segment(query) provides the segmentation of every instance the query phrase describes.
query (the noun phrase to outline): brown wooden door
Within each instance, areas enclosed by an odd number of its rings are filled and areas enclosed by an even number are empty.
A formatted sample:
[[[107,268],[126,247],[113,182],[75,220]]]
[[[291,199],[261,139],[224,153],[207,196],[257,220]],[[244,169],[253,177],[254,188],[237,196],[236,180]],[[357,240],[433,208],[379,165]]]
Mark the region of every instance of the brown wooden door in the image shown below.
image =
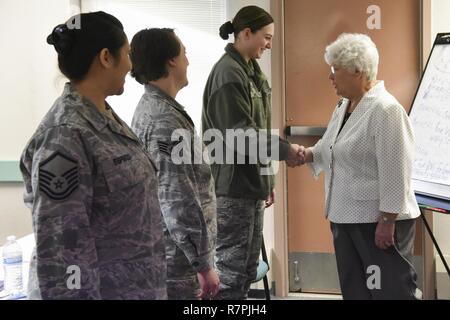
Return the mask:
[[[323,55],[325,47],[336,39],[342,32],[368,34],[377,45],[380,55],[379,80],[384,80],[387,89],[409,110],[419,80],[420,70],[420,0],[370,0],[284,0],[285,30],[286,122],[288,126],[303,126],[326,127],[338,99],[328,79],[329,67],[324,61]],[[323,177],[315,182],[306,167],[288,170],[288,239],[290,291],[317,292],[339,292],[339,287],[333,251],[332,239],[328,221],[324,219],[324,206]],[[297,136],[289,138],[293,142],[309,146],[317,141],[318,137]]]

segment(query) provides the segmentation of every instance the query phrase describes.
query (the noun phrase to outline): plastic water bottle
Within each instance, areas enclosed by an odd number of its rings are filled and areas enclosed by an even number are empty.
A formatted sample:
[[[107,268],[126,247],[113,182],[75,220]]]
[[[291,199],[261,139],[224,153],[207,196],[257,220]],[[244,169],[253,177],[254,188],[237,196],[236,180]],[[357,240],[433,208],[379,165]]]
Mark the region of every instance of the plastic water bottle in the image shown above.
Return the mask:
[[[12,296],[20,295],[22,291],[22,251],[20,246],[16,240],[16,236],[8,236],[7,241],[3,248],[3,254],[4,276],[4,290],[8,292]]]

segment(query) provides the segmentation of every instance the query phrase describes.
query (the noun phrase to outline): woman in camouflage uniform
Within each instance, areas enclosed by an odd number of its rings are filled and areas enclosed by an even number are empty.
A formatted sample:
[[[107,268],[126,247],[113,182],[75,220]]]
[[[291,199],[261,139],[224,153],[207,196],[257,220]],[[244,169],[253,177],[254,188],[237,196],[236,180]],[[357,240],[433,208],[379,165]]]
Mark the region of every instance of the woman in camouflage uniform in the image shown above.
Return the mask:
[[[245,163],[240,163],[236,160],[232,163],[215,163],[211,165],[217,199],[217,232],[216,263],[221,281],[218,299],[246,299],[251,283],[256,277],[257,263],[261,248],[264,210],[274,203],[274,177],[271,171],[270,159],[283,160],[290,166],[300,165],[303,160],[300,155],[301,148],[275,135],[265,138],[271,130],[271,88],[257,61],[265,51],[271,48],[274,31],[273,18],[264,10],[256,6],[247,6],[238,11],[234,19],[223,24],[220,29],[220,36],[226,40],[230,34],[234,33],[234,43],[228,43],[225,49],[225,53],[213,67],[205,87],[203,99],[202,131],[219,130],[224,137],[226,133],[233,130],[240,141],[246,141],[241,137],[247,132],[254,132],[257,139],[251,139],[244,149]],[[272,149],[271,156],[264,160],[260,154],[252,154],[252,144],[260,147],[265,144],[264,140],[269,141],[267,149]],[[240,156],[239,151],[226,141],[226,158],[235,159]]]
[[[21,160],[21,169],[26,187],[25,202],[32,212],[36,246],[31,264],[29,292],[30,298],[57,299],[163,299],[167,297],[165,280],[166,266],[161,213],[157,196],[157,184],[154,165],[131,130],[114,112],[105,100],[106,96],[122,94],[126,74],[130,71],[131,63],[128,56],[130,48],[121,23],[114,17],[102,11],[74,16],[67,23],[58,25],[48,37],[47,42],[56,48],[60,70],[70,81],[42,121],[24,150]],[[71,21],[80,22],[73,26]]]
[[[140,31],[133,38],[131,45],[132,74],[138,82],[145,85],[145,92],[136,109],[132,123],[132,128],[143,142],[146,149],[155,161],[158,169],[159,197],[165,224],[166,253],[168,273],[167,286],[168,298],[172,300],[209,298],[217,293],[219,281],[213,266],[216,236],[216,201],[214,191],[214,183],[209,165],[203,162],[197,163],[189,161],[195,157],[194,153],[202,155],[202,143],[190,143],[198,140],[193,122],[182,106],[175,100],[177,93],[188,84],[187,75],[188,60],[183,45],[172,29],[162,29],[154,28]],[[185,147],[187,161],[180,163],[175,159],[173,151],[179,147]],[[179,143],[171,138],[178,132],[184,139]]]

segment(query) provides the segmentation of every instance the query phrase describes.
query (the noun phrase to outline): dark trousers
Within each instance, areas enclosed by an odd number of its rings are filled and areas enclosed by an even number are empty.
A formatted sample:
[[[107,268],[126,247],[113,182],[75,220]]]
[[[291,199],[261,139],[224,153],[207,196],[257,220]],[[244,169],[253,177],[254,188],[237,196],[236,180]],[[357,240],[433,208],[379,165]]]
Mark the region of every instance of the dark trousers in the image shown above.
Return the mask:
[[[394,239],[395,245],[385,250],[379,249],[375,244],[375,231],[378,223],[350,224],[341,224],[331,223],[339,278],[343,299],[398,299],[416,299],[417,275],[411,263],[415,232],[415,219],[396,221]]]

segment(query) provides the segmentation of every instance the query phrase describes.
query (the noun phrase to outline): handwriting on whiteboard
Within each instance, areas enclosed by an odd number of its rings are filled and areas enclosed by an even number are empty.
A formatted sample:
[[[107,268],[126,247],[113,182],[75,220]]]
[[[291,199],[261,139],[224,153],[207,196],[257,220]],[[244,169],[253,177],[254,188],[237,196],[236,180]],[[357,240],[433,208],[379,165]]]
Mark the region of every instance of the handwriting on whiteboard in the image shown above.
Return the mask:
[[[419,180],[442,184],[450,185],[450,45],[436,45],[433,52],[422,80],[413,105],[410,115],[415,134],[416,146],[416,150],[415,159],[413,163],[413,178]]]

